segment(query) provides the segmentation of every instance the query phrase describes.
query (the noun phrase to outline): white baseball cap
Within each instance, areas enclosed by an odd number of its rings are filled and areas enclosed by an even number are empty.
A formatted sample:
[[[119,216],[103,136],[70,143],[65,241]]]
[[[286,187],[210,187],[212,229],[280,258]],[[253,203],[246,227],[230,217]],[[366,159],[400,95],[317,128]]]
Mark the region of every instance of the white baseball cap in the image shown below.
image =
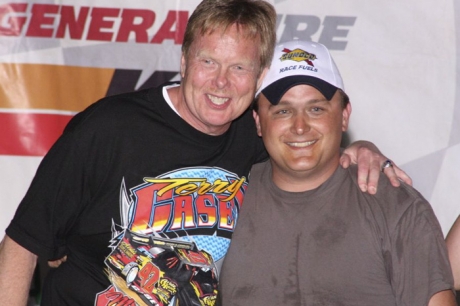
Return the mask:
[[[295,40],[276,45],[273,59],[271,66],[260,87],[256,95],[263,93],[270,103],[276,105],[282,97],[291,87],[302,84],[306,84],[314,87],[323,94],[327,100],[331,100],[337,89],[344,90],[343,82],[339,72],[328,50],[324,45],[315,42]]]

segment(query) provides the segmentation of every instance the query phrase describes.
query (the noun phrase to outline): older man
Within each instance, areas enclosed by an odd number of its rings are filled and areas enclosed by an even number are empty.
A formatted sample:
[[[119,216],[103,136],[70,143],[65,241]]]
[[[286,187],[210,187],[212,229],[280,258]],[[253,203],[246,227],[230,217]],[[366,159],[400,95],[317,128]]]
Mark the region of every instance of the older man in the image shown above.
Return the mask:
[[[247,178],[251,166],[267,157],[262,143],[257,137],[253,119],[247,110],[271,60],[274,48],[276,15],[273,7],[265,1],[225,1],[205,0],[194,10],[187,27],[182,51],[181,70],[182,82],[103,99],[76,116],[44,159],[29,189],[7,231],[0,253],[0,302],[6,305],[24,305],[37,255],[52,261],[66,255],[68,260],[51,272],[43,286],[42,305],[120,305],[133,303],[156,305],[211,305],[216,302],[218,274],[232,235],[248,183]],[[363,173],[360,177],[365,190],[368,169],[375,169],[369,175],[369,191],[374,193],[380,165],[386,158],[356,145],[353,152],[362,151]],[[391,169],[386,173],[398,184],[395,172]]]

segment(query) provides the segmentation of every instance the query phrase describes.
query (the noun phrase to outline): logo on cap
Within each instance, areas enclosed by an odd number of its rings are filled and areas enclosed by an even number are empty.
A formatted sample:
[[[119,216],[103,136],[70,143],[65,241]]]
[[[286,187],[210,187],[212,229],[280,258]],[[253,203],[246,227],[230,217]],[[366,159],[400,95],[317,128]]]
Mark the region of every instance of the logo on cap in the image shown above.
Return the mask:
[[[286,53],[282,55],[280,59],[282,61],[288,60],[292,60],[298,62],[306,61],[309,65],[314,67],[313,61],[317,58],[315,54],[311,53],[308,52],[298,48],[293,50],[290,50],[286,48],[285,48],[281,51]]]

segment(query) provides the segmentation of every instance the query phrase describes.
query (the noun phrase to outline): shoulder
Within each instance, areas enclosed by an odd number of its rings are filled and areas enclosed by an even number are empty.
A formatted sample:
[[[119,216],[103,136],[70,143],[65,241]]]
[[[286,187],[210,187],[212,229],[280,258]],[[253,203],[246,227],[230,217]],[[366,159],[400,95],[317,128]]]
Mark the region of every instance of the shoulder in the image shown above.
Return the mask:
[[[134,122],[135,117],[148,109],[152,109],[152,104],[149,97],[155,92],[162,91],[155,88],[145,90],[126,93],[105,97],[92,104],[84,110],[74,116],[66,127],[64,132],[69,132],[85,128],[93,129],[98,127],[102,127],[106,125],[112,126],[118,124]]]
[[[259,163],[253,165],[250,172],[250,182],[257,181],[261,181],[262,178],[271,175],[271,167],[270,160],[266,160],[266,161]]]
[[[427,202],[425,198],[413,187],[402,182],[401,183],[400,187],[396,187],[392,186],[390,181],[386,175],[381,172],[378,183],[377,193],[375,195],[371,195],[367,193],[363,193],[369,198],[373,198],[378,201],[388,201],[392,203],[401,205],[401,203],[410,202],[421,200],[422,201]],[[357,169],[357,165],[351,165],[347,170],[350,178],[355,186],[359,188],[357,181],[358,173]]]
[[[107,97],[103,98],[95,103],[86,110],[84,112],[96,114],[103,114],[107,116],[111,116],[116,115],[123,116],[127,114],[121,113],[121,111],[128,111],[138,110],[151,104],[151,96],[157,96],[152,93],[158,92],[158,88],[150,88],[152,89],[141,90],[143,91],[130,92],[126,93]]]
[[[248,180],[249,184],[245,197],[249,201],[254,201],[254,202],[258,201],[263,197],[267,196],[265,190],[269,187],[271,180],[271,165],[269,160],[259,163],[253,165],[250,171]]]
[[[432,208],[429,202],[424,198],[422,194],[413,187],[402,182],[399,187],[393,187],[385,174],[381,173],[379,179],[377,192],[374,196],[360,191],[371,209],[382,213],[383,214],[387,224],[391,228],[396,227],[404,218],[421,219],[436,219]],[[352,164],[348,169],[349,176],[355,186],[359,190],[357,182],[357,166]]]

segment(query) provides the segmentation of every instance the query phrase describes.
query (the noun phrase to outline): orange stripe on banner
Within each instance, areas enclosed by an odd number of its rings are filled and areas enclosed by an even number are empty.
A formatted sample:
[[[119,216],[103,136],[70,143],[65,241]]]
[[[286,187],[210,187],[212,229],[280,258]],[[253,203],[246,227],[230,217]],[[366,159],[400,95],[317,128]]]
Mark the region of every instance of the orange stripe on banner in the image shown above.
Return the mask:
[[[72,117],[71,115],[39,114],[15,113],[0,113],[1,132],[0,135],[0,155],[36,156],[44,156],[48,151],[52,145],[62,133],[63,129]]]
[[[2,63],[0,66],[0,108],[17,109],[31,109],[60,110],[77,112],[82,110],[95,101],[105,96],[109,87],[115,69],[107,68],[81,67],[37,64],[22,64]]]
[[[107,68],[83,67],[56,65],[0,63],[0,109],[7,109],[13,112],[0,113],[0,154],[5,155],[40,156],[44,155],[62,132],[65,126],[72,116],[52,114],[52,110],[65,111],[71,113],[79,112],[106,95],[115,69]],[[40,110],[33,114],[29,114],[26,110]],[[18,109],[18,113],[12,113]]]

